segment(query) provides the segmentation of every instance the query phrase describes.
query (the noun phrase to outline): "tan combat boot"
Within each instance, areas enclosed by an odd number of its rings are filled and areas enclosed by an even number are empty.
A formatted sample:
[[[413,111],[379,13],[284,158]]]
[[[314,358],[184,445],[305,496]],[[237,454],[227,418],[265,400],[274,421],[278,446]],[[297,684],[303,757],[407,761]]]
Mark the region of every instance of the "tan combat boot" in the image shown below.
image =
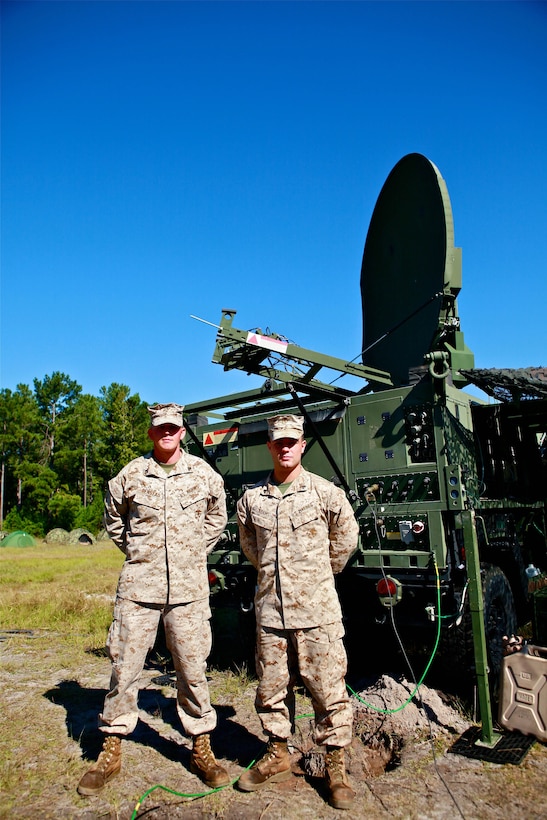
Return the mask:
[[[107,782],[120,772],[121,766],[121,737],[114,735],[107,735],[103,743],[102,750],[97,760],[80,779],[77,790],[80,795],[87,796],[91,796],[96,794],[104,787]]]
[[[209,734],[202,734],[194,737],[190,763],[190,769],[193,773],[198,775],[210,788],[218,788],[229,785],[231,780],[227,770],[218,763],[211,749]]]
[[[238,781],[238,787],[244,791],[254,791],[268,784],[286,781],[292,777],[290,757],[288,752],[286,740],[270,740],[265,753],[256,764],[242,774]]]
[[[340,809],[350,809],[356,795],[349,783],[345,767],[344,748],[329,746],[325,758],[325,775],[329,792],[329,804],[335,808]]]

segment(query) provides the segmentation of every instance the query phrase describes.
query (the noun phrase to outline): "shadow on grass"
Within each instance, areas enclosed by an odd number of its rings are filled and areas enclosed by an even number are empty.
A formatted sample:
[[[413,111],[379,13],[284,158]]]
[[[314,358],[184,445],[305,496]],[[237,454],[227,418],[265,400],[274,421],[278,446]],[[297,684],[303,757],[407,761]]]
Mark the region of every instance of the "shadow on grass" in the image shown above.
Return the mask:
[[[80,743],[84,760],[96,760],[101,750],[104,736],[98,729],[98,716],[102,710],[107,689],[84,688],[76,680],[63,680],[55,687],[45,692],[44,696],[52,703],[62,706],[66,711],[67,735]],[[232,706],[215,706],[218,718],[218,725],[212,736],[213,748],[217,756],[245,766],[262,751],[265,742],[232,719],[236,713]],[[172,740],[164,738],[158,730],[139,720],[133,733],[126,739],[154,749],[167,759],[189,767],[190,750]],[[165,695],[158,689],[144,689],[139,692],[139,709],[153,716],[161,715],[162,720],[177,730],[182,731],[176,708],[176,699]]]

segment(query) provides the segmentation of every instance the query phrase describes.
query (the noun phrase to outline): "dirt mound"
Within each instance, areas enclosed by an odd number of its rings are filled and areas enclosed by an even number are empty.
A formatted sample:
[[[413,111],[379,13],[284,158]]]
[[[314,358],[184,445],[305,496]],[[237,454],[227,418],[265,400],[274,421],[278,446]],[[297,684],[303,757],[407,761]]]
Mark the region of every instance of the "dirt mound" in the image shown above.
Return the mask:
[[[403,748],[414,739],[435,738],[439,736],[463,733],[471,724],[463,718],[458,710],[443,700],[438,692],[423,685],[417,688],[403,677],[384,674],[371,681],[355,692],[352,701],[354,713],[354,730],[355,738],[348,752],[348,766],[351,775],[358,777],[377,777],[400,765]],[[298,747],[293,749],[293,771],[295,760],[310,777],[324,777],[324,754],[314,746],[312,725],[306,733],[300,731]]]
[[[381,732],[398,735],[408,739],[426,733],[434,737],[441,733],[459,734],[466,730],[470,725],[458,710],[441,697],[440,693],[423,685],[417,687],[406,680],[404,676],[394,676],[383,674],[356,694],[357,703],[354,708],[356,724],[361,727],[360,732],[363,742]]]

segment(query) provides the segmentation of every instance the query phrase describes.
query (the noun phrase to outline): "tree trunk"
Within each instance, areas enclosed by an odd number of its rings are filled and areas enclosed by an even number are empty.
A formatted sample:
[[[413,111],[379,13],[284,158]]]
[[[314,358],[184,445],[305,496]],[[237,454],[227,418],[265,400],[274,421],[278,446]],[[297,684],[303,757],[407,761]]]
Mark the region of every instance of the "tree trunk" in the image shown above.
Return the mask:
[[[1,470],[0,485],[0,531],[3,530],[4,512],[4,494],[5,466],[5,462],[2,458]]]
[[[83,491],[83,505],[85,509],[87,506],[87,439],[84,443],[83,470],[83,480],[84,484]]]

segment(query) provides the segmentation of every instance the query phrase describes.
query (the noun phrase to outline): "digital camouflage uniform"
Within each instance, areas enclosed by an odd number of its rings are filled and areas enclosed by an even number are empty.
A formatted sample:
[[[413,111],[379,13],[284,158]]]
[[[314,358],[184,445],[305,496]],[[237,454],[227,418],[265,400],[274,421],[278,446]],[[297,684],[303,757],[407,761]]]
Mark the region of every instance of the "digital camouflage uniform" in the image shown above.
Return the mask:
[[[148,652],[155,640],[159,618],[163,617],[168,648],[172,654],[177,676],[177,708],[184,730],[191,736],[212,732],[216,725],[216,714],[211,705],[206,677],[206,662],[211,649],[209,590],[206,556],[214,547],[225,527],[227,519],[224,487],[221,477],[201,459],[181,451],[180,459],[167,473],[151,454],[134,459],[109,482],[105,506],[105,525],[109,535],[126,556],[119,580],[113,619],[107,644],[112,662],[111,684],[100,720],[102,731],[122,735],[132,733],[138,718],[137,702],[139,679]]]
[[[273,480],[273,474],[246,491],[237,506],[242,550],[258,572],[257,590],[255,600],[257,623],[257,671],[259,680],[255,705],[266,734],[286,739],[294,729],[294,706],[293,685],[296,668],[311,695],[316,721],[316,741],[321,744],[343,747],[350,744],[352,737],[352,711],[345,685],[347,661],[342,639],[344,634],[340,605],[334,583],[334,574],[341,571],[357,546],[358,526],[351,507],[342,490],[326,480],[302,468],[283,496]]]

